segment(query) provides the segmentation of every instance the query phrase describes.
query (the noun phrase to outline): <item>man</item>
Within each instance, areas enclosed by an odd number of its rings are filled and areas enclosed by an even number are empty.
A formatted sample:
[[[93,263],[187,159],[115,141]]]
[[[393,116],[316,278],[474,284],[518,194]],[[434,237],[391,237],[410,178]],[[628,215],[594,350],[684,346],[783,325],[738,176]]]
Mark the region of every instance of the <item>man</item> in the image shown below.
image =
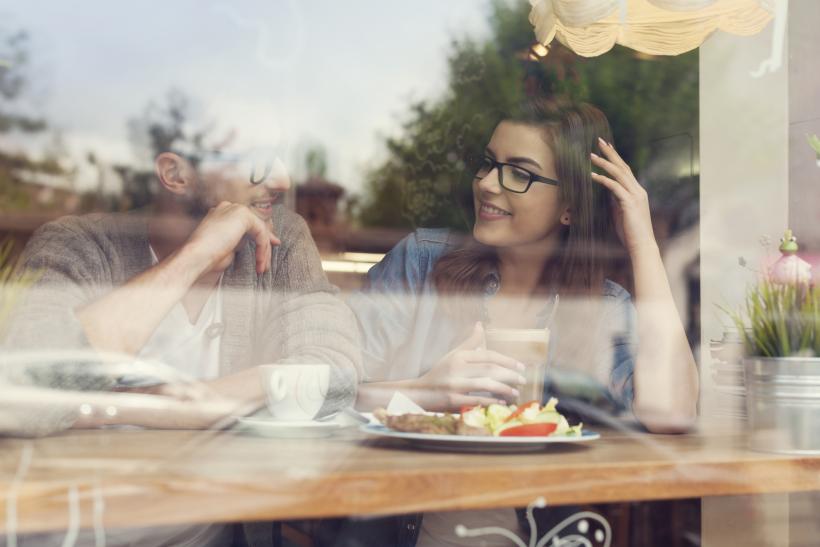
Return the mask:
[[[6,342],[5,364],[43,351],[60,359],[70,349],[84,349],[79,360],[63,359],[62,369],[24,370],[24,377],[36,387],[7,390],[0,416],[0,431],[36,436],[71,426],[84,427],[126,423],[154,427],[209,427],[228,414],[244,413],[264,406],[265,394],[257,365],[273,363],[322,363],[331,365],[330,390],[321,413],[329,414],[353,402],[360,369],[358,331],[352,314],[337,298],[322,271],[318,253],[303,219],[278,203],[291,182],[269,157],[264,165],[219,155],[193,159],[170,151],[156,157],[155,168],[160,190],[150,214],[94,215],[64,218],[40,227],[25,249],[21,265],[36,272],[38,280],[11,316]],[[270,527],[260,523],[240,529],[218,524],[107,531],[108,544],[175,545],[269,544]],[[94,362],[93,356],[112,352],[156,360],[171,366],[181,380],[146,387],[144,369],[135,369],[136,375],[104,374],[106,363]],[[138,391],[168,396],[144,406],[145,395],[82,392],[86,404],[78,404],[77,390],[133,389],[135,380],[141,385]],[[23,545],[54,545],[55,535],[23,537]],[[74,389],[74,398],[64,391],[35,389],[39,387]],[[184,379],[197,379],[199,389],[190,389]]]
[[[113,352],[157,360],[171,366],[183,378],[202,380],[208,395],[258,408],[266,396],[256,366],[268,363],[325,363],[331,365],[331,390],[323,412],[331,412],[352,403],[360,364],[357,326],[349,310],[338,300],[322,271],[318,253],[303,219],[277,202],[291,184],[281,165],[268,157],[264,163],[217,154],[195,159],[169,151],[159,154],[154,163],[160,190],[150,214],[94,215],[64,218],[39,228],[25,249],[21,264],[38,273],[38,281],[11,318],[5,346],[13,350],[87,348],[95,352]],[[97,409],[71,417],[74,425],[95,425],[124,422],[157,427],[196,427],[209,425],[215,418],[215,404],[178,406],[179,412],[150,412],[124,404],[123,410],[114,414]],[[199,400],[203,391],[179,389],[185,382],[174,382],[150,388],[155,393]],[[76,382],[94,381],[80,373]],[[134,378],[120,378],[132,385]]]

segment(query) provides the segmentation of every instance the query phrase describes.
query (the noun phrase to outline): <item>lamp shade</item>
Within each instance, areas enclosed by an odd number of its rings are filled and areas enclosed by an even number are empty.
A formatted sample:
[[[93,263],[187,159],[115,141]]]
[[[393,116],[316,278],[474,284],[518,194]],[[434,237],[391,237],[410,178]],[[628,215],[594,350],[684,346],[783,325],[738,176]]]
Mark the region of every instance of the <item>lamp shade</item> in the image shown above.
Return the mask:
[[[578,54],[587,57],[597,56],[610,50],[616,43],[650,55],[677,55],[699,47],[716,29],[738,35],[751,35],[760,32],[772,18],[773,0],[529,0],[532,7],[529,18],[534,27],[537,41],[547,46],[555,38]]]

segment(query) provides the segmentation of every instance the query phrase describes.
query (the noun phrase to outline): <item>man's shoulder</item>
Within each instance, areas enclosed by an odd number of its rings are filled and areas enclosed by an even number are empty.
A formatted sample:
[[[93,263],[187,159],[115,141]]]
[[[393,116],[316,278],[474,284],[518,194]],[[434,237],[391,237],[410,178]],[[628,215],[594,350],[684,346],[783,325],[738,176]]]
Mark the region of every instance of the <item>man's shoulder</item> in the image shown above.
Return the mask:
[[[141,253],[142,247],[147,246],[147,231],[144,217],[128,214],[93,213],[79,216],[70,215],[62,217],[40,226],[33,234],[26,247],[24,254],[29,258],[37,256],[50,257],[73,257],[77,260],[84,261],[97,257],[109,260],[116,256],[130,256]]]
[[[93,239],[101,237],[108,238],[116,238],[126,235],[133,235],[136,230],[140,230],[145,222],[141,217],[130,214],[98,213],[90,213],[83,215],[67,215],[46,223],[36,230],[35,234],[60,234],[73,235],[80,238],[85,237]]]
[[[279,210],[274,212],[273,233],[280,239],[281,243],[278,248],[283,253],[287,255],[308,253],[310,255],[317,254],[318,250],[316,242],[313,237],[310,227],[305,219],[296,212],[288,208],[284,205],[279,205]]]
[[[296,212],[290,209],[283,204],[279,204],[274,212],[274,227],[282,231],[307,229],[307,224],[304,218]]]

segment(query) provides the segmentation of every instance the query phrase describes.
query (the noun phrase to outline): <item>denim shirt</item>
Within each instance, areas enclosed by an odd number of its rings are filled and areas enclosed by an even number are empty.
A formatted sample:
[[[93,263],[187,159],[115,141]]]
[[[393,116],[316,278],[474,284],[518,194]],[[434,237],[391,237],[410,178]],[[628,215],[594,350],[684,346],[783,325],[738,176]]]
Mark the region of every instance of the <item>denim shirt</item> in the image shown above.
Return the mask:
[[[467,336],[472,323],[460,324],[443,310],[431,274],[438,259],[456,246],[456,238],[446,229],[420,229],[406,237],[369,271],[364,288],[353,294],[348,301],[358,320],[363,340],[363,382],[390,381],[420,377]],[[632,408],[634,357],[637,346],[636,314],[629,292],[612,280],[604,280],[600,302],[595,303],[594,317],[582,317],[582,324],[564,325],[559,319],[550,321],[556,301],[554,296],[546,297],[542,309],[533,319],[533,328],[547,327],[551,330],[548,363],[548,374],[544,397],[569,393],[593,400],[608,399],[613,411]],[[501,286],[497,275],[489,278],[485,287],[485,299],[492,298]],[[573,335],[582,340],[572,343],[570,349],[558,350],[562,335]],[[574,370],[579,361],[585,363],[583,374]],[[566,301],[561,301],[561,307],[567,307]]]

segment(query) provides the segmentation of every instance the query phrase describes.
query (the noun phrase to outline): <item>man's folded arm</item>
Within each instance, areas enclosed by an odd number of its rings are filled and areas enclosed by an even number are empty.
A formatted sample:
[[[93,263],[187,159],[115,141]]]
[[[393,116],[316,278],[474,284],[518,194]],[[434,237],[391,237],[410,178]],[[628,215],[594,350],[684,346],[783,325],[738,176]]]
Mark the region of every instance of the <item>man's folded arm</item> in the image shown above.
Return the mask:
[[[352,404],[361,375],[361,348],[358,327],[352,312],[338,296],[338,290],[329,283],[322,269],[320,257],[305,222],[298,216],[282,240],[293,242],[280,250],[275,278],[284,282],[272,292],[267,318],[263,321],[264,355],[277,355],[276,362],[287,363],[318,363],[331,365],[331,383],[328,403],[323,411],[333,411]]]
[[[84,329],[75,312],[80,307],[98,297],[111,287],[111,274],[100,250],[90,239],[60,223],[49,223],[36,231],[26,247],[20,259],[20,266],[35,275],[36,279],[32,286],[20,288],[25,292],[8,318],[5,345],[9,350],[56,349],[78,349],[91,347]]]

